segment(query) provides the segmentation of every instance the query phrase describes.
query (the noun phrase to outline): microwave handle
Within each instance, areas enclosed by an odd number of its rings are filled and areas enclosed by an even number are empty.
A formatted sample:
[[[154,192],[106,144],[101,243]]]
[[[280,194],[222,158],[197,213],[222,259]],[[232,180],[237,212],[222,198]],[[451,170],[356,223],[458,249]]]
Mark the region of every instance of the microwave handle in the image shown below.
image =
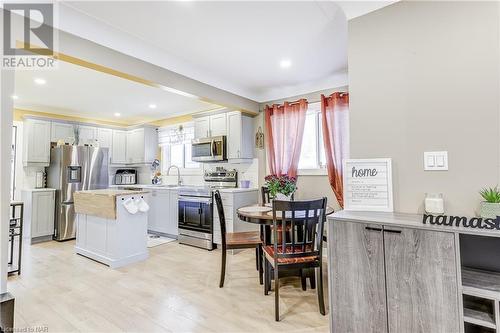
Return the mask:
[[[215,144],[215,140],[212,140],[210,145],[211,155],[213,158],[214,156],[215,152],[214,154]]]

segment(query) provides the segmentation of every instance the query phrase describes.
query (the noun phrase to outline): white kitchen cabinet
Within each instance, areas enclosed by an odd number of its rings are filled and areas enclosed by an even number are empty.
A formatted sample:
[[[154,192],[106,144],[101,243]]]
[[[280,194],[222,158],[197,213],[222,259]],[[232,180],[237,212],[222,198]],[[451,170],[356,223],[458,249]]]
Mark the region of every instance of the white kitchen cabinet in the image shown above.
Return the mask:
[[[220,136],[227,135],[227,114],[225,113],[220,114],[211,115],[210,118],[210,125],[209,136]]]
[[[127,163],[132,164],[150,164],[156,158],[158,150],[158,134],[156,128],[147,126],[148,127],[138,128],[127,131],[126,142],[127,140],[126,149]]]
[[[208,137],[217,136],[227,135],[227,116],[225,112],[217,114],[200,117],[194,119],[194,132],[195,139]]]
[[[194,135],[195,139],[204,138],[209,137],[210,136],[209,131],[210,133],[210,116],[204,116],[206,117],[195,118],[194,121]]]
[[[104,128],[97,128],[97,140],[99,147],[107,148],[111,148],[112,146],[112,141],[113,133],[112,135],[113,130],[112,129]]]
[[[155,189],[151,190],[150,209],[148,215],[148,230],[152,232],[176,238],[178,235],[178,215],[177,190],[164,188],[166,189]]]
[[[241,221],[237,215],[236,208],[251,205],[259,203],[258,202],[259,189],[250,189],[246,191],[241,191],[235,192],[230,189],[228,190],[220,190],[221,197],[224,210],[226,226],[226,232],[236,232],[255,231],[259,230],[259,225]],[[220,222],[216,204],[214,201],[213,208],[213,242],[216,244],[221,244],[221,235]]]
[[[97,129],[98,128],[90,126],[80,125],[78,126],[79,136],[79,140],[78,144],[81,145],[90,144],[94,144],[97,137]]]
[[[141,147],[144,147],[144,135],[141,129],[135,129],[127,132],[127,163],[141,163]]]
[[[253,118],[244,115],[239,111],[227,112],[227,146],[228,154],[227,154],[229,162],[237,163],[250,162],[253,158]]]
[[[27,239],[32,243],[47,240],[51,240],[54,233],[54,221],[55,199],[55,189],[44,189],[23,190],[22,197],[24,204],[24,224],[23,237]]]
[[[65,143],[70,143],[70,138],[74,138],[75,137],[74,130],[74,125],[70,123],[51,122],[51,142],[57,142],[60,140],[64,140]]]
[[[170,195],[170,207],[168,223],[167,228],[167,234],[173,236],[175,236],[176,239],[178,235],[178,190],[174,189],[169,189]]]
[[[34,119],[25,119],[23,127],[23,165],[27,166],[31,165],[38,166],[48,166],[50,162],[50,150],[51,128],[51,122]]]
[[[112,130],[112,134],[111,157],[111,164],[123,164],[127,163],[127,131],[121,130]]]
[[[169,210],[170,194],[169,190],[158,190],[154,189],[156,190],[151,190],[150,209],[148,213],[148,230],[155,232],[166,234],[167,232],[167,221],[169,217]]]

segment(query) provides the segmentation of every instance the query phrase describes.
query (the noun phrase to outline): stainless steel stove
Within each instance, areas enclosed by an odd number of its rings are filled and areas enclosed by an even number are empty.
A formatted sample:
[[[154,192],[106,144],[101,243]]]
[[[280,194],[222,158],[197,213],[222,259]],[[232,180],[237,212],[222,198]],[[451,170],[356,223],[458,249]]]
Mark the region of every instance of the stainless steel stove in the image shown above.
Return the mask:
[[[232,188],[237,187],[237,170],[226,170],[218,168],[214,171],[206,171],[204,177],[206,186],[184,186],[179,189],[179,197],[178,201],[179,213],[178,227],[179,225],[179,243],[198,247],[210,250],[214,249],[213,240],[213,190],[220,188]]]

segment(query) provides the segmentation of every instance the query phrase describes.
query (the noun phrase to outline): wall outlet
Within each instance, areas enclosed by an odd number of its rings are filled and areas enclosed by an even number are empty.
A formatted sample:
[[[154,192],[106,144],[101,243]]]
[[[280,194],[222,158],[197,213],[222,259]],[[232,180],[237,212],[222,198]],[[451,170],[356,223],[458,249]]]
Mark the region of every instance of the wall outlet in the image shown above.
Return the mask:
[[[424,152],[424,170],[427,171],[447,171],[448,169],[448,155],[447,151],[439,151],[435,152]]]

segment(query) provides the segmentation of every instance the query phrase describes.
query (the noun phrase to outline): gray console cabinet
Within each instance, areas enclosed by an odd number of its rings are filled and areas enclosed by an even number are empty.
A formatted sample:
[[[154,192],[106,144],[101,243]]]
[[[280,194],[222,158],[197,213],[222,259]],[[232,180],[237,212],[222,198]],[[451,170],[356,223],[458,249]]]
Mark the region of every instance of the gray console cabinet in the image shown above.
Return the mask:
[[[329,250],[331,269],[331,327],[333,332],[387,332],[394,333],[417,332],[461,332],[459,313],[459,287],[456,260],[456,246],[453,233],[378,225],[355,222],[336,221],[329,228],[331,243]]]

